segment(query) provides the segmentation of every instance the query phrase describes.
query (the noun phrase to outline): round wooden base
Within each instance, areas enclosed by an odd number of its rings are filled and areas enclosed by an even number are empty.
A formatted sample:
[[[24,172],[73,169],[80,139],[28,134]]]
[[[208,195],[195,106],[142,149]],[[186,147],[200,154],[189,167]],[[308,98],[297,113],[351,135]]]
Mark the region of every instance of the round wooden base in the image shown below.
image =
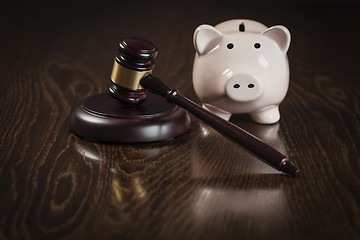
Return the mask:
[[[150,142],[172,138],[185,133],[190,130],[190,119],[186,111],[174,104],[167,102],[165,98],[152,93],[148,91],[146,101],[141,104],[133,106],[127,106],[115,101],[108,93],[91,96],[79,105],[75,107],[70,117],[70,130],[80,137],[90,141],[125,143],[129,143]]]

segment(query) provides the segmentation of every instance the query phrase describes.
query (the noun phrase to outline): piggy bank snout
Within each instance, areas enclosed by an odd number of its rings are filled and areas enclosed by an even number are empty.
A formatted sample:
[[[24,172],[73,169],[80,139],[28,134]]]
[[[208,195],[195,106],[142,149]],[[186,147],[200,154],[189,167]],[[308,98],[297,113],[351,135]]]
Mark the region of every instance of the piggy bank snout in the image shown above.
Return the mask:
[[[263,87],[260,81],[255,76],[244,74],[238,74],[240,75],[235,75],[229,78],[229,79],[226,84],[226,93],[229,98],[235,101],[241,102],[245,102],[252,101],[260,97],[263,91]]]

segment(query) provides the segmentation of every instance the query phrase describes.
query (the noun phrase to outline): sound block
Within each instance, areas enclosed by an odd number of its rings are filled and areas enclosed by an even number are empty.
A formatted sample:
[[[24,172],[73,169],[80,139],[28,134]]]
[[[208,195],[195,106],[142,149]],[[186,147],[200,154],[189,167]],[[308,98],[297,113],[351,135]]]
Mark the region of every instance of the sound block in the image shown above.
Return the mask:
[[[176,137],[189,131],[191,123],[190,118],[185,110],[172,103],[167,102],[165,98],[152,93],[148,91],[146,101],[138,105],[130,106],[121,104],[115,100],[107,93],[92,96],[88,98],[79,105],[75,107],[70,117],[70,130],[79,136],[89,141],[123,143],[140,143],[164,140]]]

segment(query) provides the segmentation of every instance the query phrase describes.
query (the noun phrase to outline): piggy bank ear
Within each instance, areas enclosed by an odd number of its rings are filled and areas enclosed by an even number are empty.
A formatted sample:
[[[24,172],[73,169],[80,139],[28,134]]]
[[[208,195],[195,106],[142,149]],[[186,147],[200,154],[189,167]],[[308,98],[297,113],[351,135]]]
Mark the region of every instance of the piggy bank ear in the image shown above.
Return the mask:
[[[223,34],[217,30],[217,29],[212,26],[208,25],[201,25],[195,30],[193,39],[194,45],[196,52],[200,55],[206,54],[212,50],[218,45],[221,40],[223,36]]]
[[[291,37],[289,30],[286,27],[282,26],[274,26],[269,28],[263,32],[261,34],[268,37],[272,39],[276,42],[280,49],[285,55],[290,45]]]

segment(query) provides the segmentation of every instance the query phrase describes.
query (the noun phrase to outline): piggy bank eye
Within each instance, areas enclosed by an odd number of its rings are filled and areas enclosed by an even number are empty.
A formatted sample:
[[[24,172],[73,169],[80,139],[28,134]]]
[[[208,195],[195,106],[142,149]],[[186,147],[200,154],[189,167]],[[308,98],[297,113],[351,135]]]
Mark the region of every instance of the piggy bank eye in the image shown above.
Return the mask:
[[[261,44],[259,43],[255,43],[254,46],[257,50],[258,49],[261,47]]]
[[[232,49],[234,46],[234,44],[230,43],[228,45],[227,43],[227,48],[230,49]]]

